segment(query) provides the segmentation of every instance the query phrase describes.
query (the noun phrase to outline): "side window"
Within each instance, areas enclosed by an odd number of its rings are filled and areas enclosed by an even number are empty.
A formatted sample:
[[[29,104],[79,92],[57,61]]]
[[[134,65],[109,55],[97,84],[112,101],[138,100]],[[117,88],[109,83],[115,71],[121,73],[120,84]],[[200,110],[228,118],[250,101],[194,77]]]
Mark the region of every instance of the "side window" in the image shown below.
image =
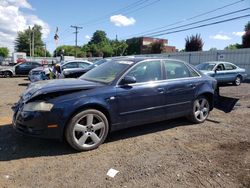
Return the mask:
[[[216,68],[217,71],[221,71],[225,70],[225,68],[223,64],[219,64]]]
[[[72,63],[68,63],[62,67],[62,69],[73,68],[77,68],[78,67],[77,62],[70,62]]]
[[[196,77],[200,76],[198,73],[191,68],[189,68],[190,72],[190,76],[192,77]]]
[[[78,62],[79,68],[87,68],[85,67],[89,66],[89,64],[84,62]]]
[[[236,67],[230,64],[223,64],[225,65],[225,69],[228,70],[232,70],[236,69]]]
[[[127,76],[132,76],[136,78],[136,83],[152,81],[162,80],[161,71],[161,62],[159,61],[146,61],[148,62],[144,62],[140,63],[134,67],[128,72]]]
[[[32,62],[32,67],[38,67],[42,65],[39,64],[34,62],[33,64]]]
[[[21,68],[28,68],[26,67],[30,66],[30,62],[25,62],[27,63],[22,63],[19,65],[17,65]]]
[[[190,77],[190,72],[189,70],[184,63],[179,62],[175,61],[166,61],[164,62],[166,75],[167,79],[171,79],[182,78]]]

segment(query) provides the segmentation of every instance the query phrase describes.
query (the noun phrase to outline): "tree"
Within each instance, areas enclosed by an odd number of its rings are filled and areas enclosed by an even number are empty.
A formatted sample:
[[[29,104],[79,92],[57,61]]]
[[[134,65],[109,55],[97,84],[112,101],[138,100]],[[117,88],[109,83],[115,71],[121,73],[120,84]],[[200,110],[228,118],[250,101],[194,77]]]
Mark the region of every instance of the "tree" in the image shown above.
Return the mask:
[[[125,55],[126,50],[128,46],[126,42],[123,40],[122,41],[116,40],[111,40],[110,43],[113,50],[113,55],[116,56],[120,56]]]
[[[75,56],[75,46],[67,45],[61,45],[63,46],[58,46],[54,52],[54,57],[59,56],[60,56],[60,55],[63,49],[64,51],[64,56]],[[77,52],[77,57],[86,57],[86,52],[83,51],[81,47],[78,47],[76,48]]]
[[[231,44],[225,47],[225,50],[232,50],[239,49],[243,46],[241,44],[235,43],[236,44]]]
[[[108,38],[107,37],[105,32],[100,30],[98,30],[95,32],[94,33],[90,41],[89,40],[89,44],[105,44],[109,42]]]
[[[127,51],[127,55],[134,55],[142,53],[140,51],[140,46],[141,42],[140,40],[142,39],[138,38],[134,38],[126,40],[127,46],[128,44]]]
[[[185,47],[185,51],[189,52],[190,51],[202,51],[203,46],[204,44],[199,34],[194,35],[196,36],[192,35],[191,37],[186,36],[188,37],[184,40],[186,41]]]
[[[250,22],[248,22],[245,26],[245,33],[242,37],[242,47],[245,48],[250,48]]]
[[[210,51],[217,51],[217,48],[213,47],[208,50]]]
[[[9,52],[8,48],[4,47],[0,47],[0,57],[6,58],[8,56]]]
[[[42,40],[42,31],[41,33],[42,27],[39,25],[33,25],[35,26],[31,29],[27,29],[23,31],[18,32],[17,39],[16,37],[15,44],[15,50],[19,52],[26,52],[26,54],[30,56],[30,44],[32,37],[32,33],[34,33],[34,56],[44,56],[45,49],[44,48],[44,44]]]
[[[151,48],[151,53],[156,54],[158,54],[162,53],[164,47],[164,43],[162,41],[159,41],[152,43]]]

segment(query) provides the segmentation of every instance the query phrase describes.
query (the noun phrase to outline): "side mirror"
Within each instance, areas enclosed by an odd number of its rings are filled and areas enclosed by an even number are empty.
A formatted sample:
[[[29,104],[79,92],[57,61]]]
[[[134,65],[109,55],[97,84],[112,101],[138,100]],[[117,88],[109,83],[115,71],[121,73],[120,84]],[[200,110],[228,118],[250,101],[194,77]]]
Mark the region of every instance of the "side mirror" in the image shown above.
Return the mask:
[[[217,69],[214,70],[215,74],[217,73]]]
[[[136,83],[136,78],[132,76],[126,76],[121,80],[120,85],[126,85]]]

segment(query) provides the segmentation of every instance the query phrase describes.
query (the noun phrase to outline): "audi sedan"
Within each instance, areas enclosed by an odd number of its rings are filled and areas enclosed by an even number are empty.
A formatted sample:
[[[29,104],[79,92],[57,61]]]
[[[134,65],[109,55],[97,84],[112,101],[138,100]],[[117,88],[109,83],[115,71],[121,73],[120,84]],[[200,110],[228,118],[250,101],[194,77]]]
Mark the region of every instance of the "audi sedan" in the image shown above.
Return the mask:
[[[205,62],[198,65],[195,67],[205,74],[209,75],[209,76],[213,77],[217,80],[218,84],[218,85],[229,84],[227,83],[232,83],[237,86],[238,86],[246,79],[247,75],[246,70],[235,65],[235,64],[228,62],[215,61],[211,61],[209,62]]]
[[[109,132],[134,126],[156,122],[184,116],[195,123],[200,123],[204,122],[213,108],[214,94],[216,86],[216,80],[199,72],[192,66],[184,62],[172,59],[138,58],[124,58],[122,59],[114,59],[103,64],[89,71],[78,79],[64,79],[43,81],[30,84],[29,88],[23,93],[18,103],[13,106],[14,113],[13,118],[13,126],[17,131],[25,134],[39,137],[60,139],[65,138],[72,147],[79,151],[84,151],[94,149],[104,142]]]

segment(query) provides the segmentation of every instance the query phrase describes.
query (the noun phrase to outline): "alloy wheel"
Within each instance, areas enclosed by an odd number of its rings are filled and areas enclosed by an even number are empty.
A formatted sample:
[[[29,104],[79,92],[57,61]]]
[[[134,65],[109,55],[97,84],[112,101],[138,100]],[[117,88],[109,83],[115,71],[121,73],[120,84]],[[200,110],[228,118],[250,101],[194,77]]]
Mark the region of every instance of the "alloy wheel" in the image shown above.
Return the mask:
[[[237,76],[235,81],[235,85],[238,86],[241,84],[241,78],[238,76]]]
[[[209,103],[207,99],[205,98],[199,98],[201,99],[197,99],[194,103],[194,113],[195,117],[199,122],[203,122],[208,116],[209,112]]]
[[[105,131],[106,128],[104,119],[100,116],[97,114],[89,113],[85,115],[76,122],[73,129],[73,137],[76,143],[80,146],[85,148],[94,147],[98,145],[100,145],[99,144],[105,135],[106,129]]]

